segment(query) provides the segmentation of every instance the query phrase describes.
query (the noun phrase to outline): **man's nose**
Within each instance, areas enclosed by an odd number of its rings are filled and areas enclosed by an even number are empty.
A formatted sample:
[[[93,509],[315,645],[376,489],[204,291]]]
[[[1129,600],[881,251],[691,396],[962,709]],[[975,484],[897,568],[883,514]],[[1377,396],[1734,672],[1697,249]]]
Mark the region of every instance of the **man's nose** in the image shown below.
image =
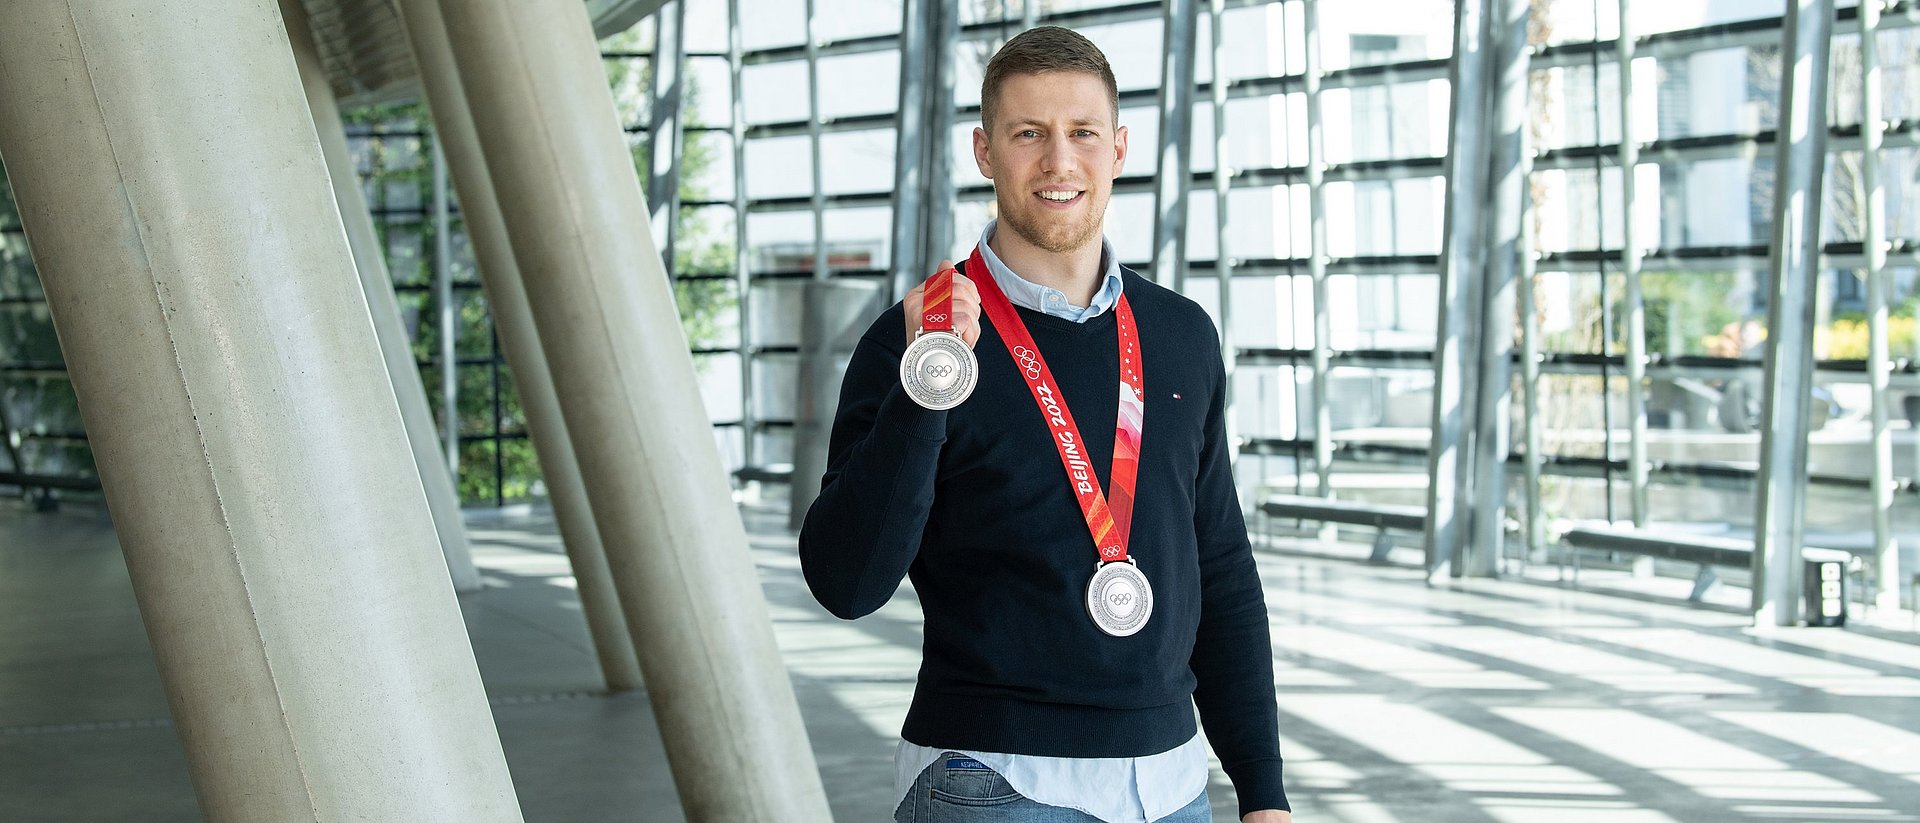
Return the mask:
[[[1054,174],[1062,174],[1074,171],[1075,160],[1070,139],[1066,134],[1057,134],[1048,138],[1042,153],[1042,172]]]

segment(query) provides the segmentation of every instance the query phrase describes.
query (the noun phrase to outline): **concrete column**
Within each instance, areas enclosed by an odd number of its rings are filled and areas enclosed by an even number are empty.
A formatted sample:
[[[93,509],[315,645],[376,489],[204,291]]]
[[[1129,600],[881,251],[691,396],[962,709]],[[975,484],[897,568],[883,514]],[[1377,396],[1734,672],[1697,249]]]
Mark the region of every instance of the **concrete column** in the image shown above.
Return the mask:
[[[1752,607],[1756,626],[1793,626],[1801,621],[1802,550],[1804,535],[1808,456],[1807,436],[1814,366],[1815,305],[1820,270],[1823,180],[1826,159],[1828,82],[1834,0],[1791,0],[1784,18],[1780,91],[1779,141],[1776,152],[1765,373],[1765,400],[1762,413],[1760,475],[1757,482]]]
[[[1489,16],[1492,0],[1460,0],[1455,4],[1454,53],[1450,76],[1452,90],[1446,185],[1446,206],[1441,259],[1429,467],[1427,550],[1426,564],[1430,578],[1462,572],[1461,547],[1471,536],[1474,498],[1470,425],[1477,397],[1476,370],[1470,368],[1481,334],[1473,326],[1485,259],[1483,220],[1489,166],[1488,111]]]
[[[385,365],[405,425],[416,474],[430,504],[439,543],[456,591],[475,592],[482,586],[472,559],[456,492],[426,400],[425,390],[392,289],[392,283],[348,147],[336,100],[320,62],[301,0],[278,0],[332,183],[332,187]]]
[[[1167,0],[1163,6],[1163,28],[1162,83],[1158,97],[1158,121],[1153,250],[1150,273],[1154,281],[1178,292],[1184,291],[1186,273],[1187,215],[1191,183],[1192,114],[1197,56],[1197,16],[1193,0]]]
[[[1473,493],[1471,527],[1462,539],[1463,561],[1454,567],[1458,574],[1487,577],[1499,575],[1505,551],[1505,524],[1507,509],[1507,462],[1511,452],[1513,326],[1516,319],[1517,281],[1524,266],[1528,180],[1531,167],[1528,134],[1528,32],[1530,0],[1494,0],[1489,9],[1491,58],[1484,76],[1492,81],[1488,111],[1491,160],[1485,226],[1485,281],[1478,306],[1482,332],[1475,357],[1477,401],[1474,405],[1472,455]]]
[[[434,527],[368,315],[280,16],[271,0],[118,2],[114,0],[21,0],[0,16],[0,144],[33,249],[203,814],[212,821],[520,821],[518,806],[445,565],[433,549]]]
[[[460,197],[460,205],[499,337],[512,372],[558,525],[575,576],[583,611],[609,690],[639,689],[643,681],[605,553],[534,322],[526,291],[452,55],[437,0],[401,0],[396,4],[407,32],[438,137]]]
[[[668,283],[647,225],[647,209],[631,165],[583,5],[574,0],[475,0],[443,19],[538,327],[637,650],[684,807],[691,821],[749,820],[826,821],[830,813],[788,678],[780,660],[764,599],[707,418]]]

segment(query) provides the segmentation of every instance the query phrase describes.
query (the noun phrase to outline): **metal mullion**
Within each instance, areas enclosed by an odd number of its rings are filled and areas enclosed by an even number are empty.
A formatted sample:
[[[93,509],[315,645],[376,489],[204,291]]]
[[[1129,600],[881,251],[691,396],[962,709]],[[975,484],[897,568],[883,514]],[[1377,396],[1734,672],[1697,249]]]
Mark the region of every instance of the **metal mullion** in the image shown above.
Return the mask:
[[[1642,260],[1635,233],[1636,193],[1635,173],[1638,163],[1638,143],[1633,134],[1633,65],[1635,40],[1630,33],[1630,0],[1618,0],[1618,24],[1621,36],[1616,39],[1616,65],[1619,87],[1617,97],[1620,124],[1619,161],[1621,179],[1622,223],[1621,266],[1625,284],[1625,331],[1629,441],[1630,519],[1637,529],[1648,526],[1647,422],[1645,375],[1646,349],[1644,292],[1641,277]],[[1638,576],[1652,576],[1651,558],[1636,561],[1635,571]]]
[[[732,91],[730,129],[732,142],[731,161],[733,165],[735,241],[733,278],[736,282],[739,328],[742,449],[742,468],[754,467],[756,463],[756,419],[752,347],[753,343],[752,284],[748,253],[748,202],[745,172],[745,139],[746,129],[742,80],[744,52],[740,0],[728,0],[729,38],[728,58]]]
[[[457,349],[457,319],[454,307],[451,271],[451,225],[447,164],[437,138],[431,146],[432,223],[435,233],[433,267],[440,336],[439,345],[441,356],[441,390],[444,454],[448,470],[457,483],[460,465],[458,439],[460,420],[458,412]]]
[[[894,127],[897,118],[895,114],[879,113],[880,114],[855,115],[825,119],[817,125],[823,133],[840,133],[864,131],[876,131]],[[797,120],[753,125],[746,130],[746,137],[751,140],[801,136],[810,134],[810,125],[808,120]]]
[[[1231,83],[1222,76],[1224,39],[1222,29],[1226,0],[1209,0],[1209,60],[1214,150],[1213,190],[1215,198],[1215,270],[1220,343],[1223,362],[1224,426],[1227,443],[1236,442],[1239,430],[1234,384],[1237,349],[1233,342],[1232,279],[1234,265],[1229,252],[1229,195],[1233,172],[1229,163],[1229,145],[1226,135],[1225,106]],[[1028,23],[1030,27],[1034,0],[1027,0]],[[1237,460],[1238,451],[1230,451],[1229,461]]]
[[[1705,160],[1730,159],[1757,159],[1763,150],[1777,147],[1777,131],[1766,130],[1750,134],[1701,135],[1642,143],[1638,149],[1641,161],[1677,165]],[[1605,167],[1616,167],[1620,148],[1617,144],[1569,146],[1548,150],[1536,155],[1535,170],[1589,170],[1596,159]],[[1920,146],[1920,122],[1904,121],[1883,131],[1882,148],[1900,148]],[[1829,154],[1862,150],[1862,139],[1851,126],[1830,128],[1827,142]]]
[[[1659,59],[1684,57],[1698,52],[1741,47],[1778,45],[1781,37],[1781,18],[1769,17],[1683,30],[1661,32],[1637,38],[1636,51]],[[1584,65],[1594,51],[1604,52],[1617,48],[1613,41],[1583,41],[1536,48],[1532,62],[1535,69],[1560,68]],[[1880,30],[1920,26],[1920,4],[1910,0],[1903,0],[1886,6],[1890,16],[1880,18]],[[1853,19],[1858,9],[1849,7],[1837,10],[1834,19],[1841,21]]]
[[[880,34],[833,41],[804,44],[745,51],[740,53],[745,65],[760,65],[806,59],[810,53],[823,58],[830,58],[850,55],[885,51],[897,48],[899,43],[899,34]]]
[[[959,41],[958,5],[935,0],[929,9],[929,30],[927,78],[929,93],[925,100],[923,128],[926,192],[923,202],[922,232],[918,254],[925,268],[913,278],[932,274],[931,267],[951,253],[954,237],[953,208],[958,196],[951,163],[951,136],[956,114],[954,102],[955,69],[954,64],[955,46]]]
[[[1723,263],[1762,267],[1768,264],[1768,255],[1758,250],[1745,254],[1711,255],[1675,254],[1656,250],[1643,256],[1643,264],[1665,271],[1725,271]],[[1540,261],[1548,270],[1572,273],[1592,273],[1597,265],[1591,258],[1556,252],[1542,256]],[[1822,269],[1865,269],[1865,255],[1858,252],[1838,252],[1832,247],[1838,244],[1828,244],[1820,259]],[[1920,248],[1901,247],[1885,249],[1889,263],[1905,266],[1920,266]]]
[[[1310,228],[1308,265],[1312,288],[1314,333],[1311,366],[1314,424],[1314,456],[1319,496],[1332,498],[1331,465],[1334,445],[1328,396],[1331,325],[1328,306],[1327,235],[1324,175],[1325,171],[1324,120],[1320,79],[1322,61],[1317,0],[1303,0],[1304,69],[1308,139],[1307,178]]]
[[[1859,26],[1861,74],[1861,180],[1866,193],[1862,246],[1865,259],[1869,336],[1868,371],[1871,386],[1872,512],[1876,591],[1874,601],[1881,608],[1896,608],[1900,605],[1899,552],[1892,535],[1891,513],[1894,489],[1892,441],[1888,428],[1891,400],[1889,390],[1888,295],[1891,285],[1886,267],[1884,211],[1885,193],[1879,173],[1879,156],[1884,128],[1880,104],[1881,72],[1877,62],[1877,37],[1880,13],[1879,0],[1862,0],[1857,7]]]
[[[1782,30],[1783,75],[1780,92],[1781,130],[1790,137],[1780,143],[1777,158],[1766,353],[1765,401],[1761,430],[1761,472],[1757,483],[1752,598],[1755,625],[1790,626],[1800,621],[1801,542],[1804,530],[1807,439],[1812,371],[1813,310],[1817,295],[1828,90],[1833,0],[1794,0]]]
[[[663,8],[655,14],[655,50],[662,56],[652,61],[652,92],[648,128],[650,157],[648,195],[653,235],[658,244],[664,268],[670,279],[677,271],[676,249],[679,217],[679,164],[684,152],[685,61],[684,52],[686,0],[673,0],[671,11]]]
[[[892,264],[887,286],[888,301],[900,299],[920,280],[927,262],[920,259],[924,233],[922,197],[926,189],[926,78],[929,56],[930,0],[903,0],[899,82],[896,114],[895,179],[898,184],[892,196]]]
[[[815,0],[805,0],[804,8],[806,37],[805,56],[808,72],[808,100],[809,108],[808,129],[811,163],[811,193],[810,208],[812,213],[814,237],[814,279],[823,280],[829,276],[824,228],[824,212],[825,208],[820,123],[819,54]]]
[[[1162,72],[1158,103],[1159,124],[1154,211],[1154,243],[1150,274],[1155,281],[1182,293],[1184,286],[1187,237],[1187,210],[1191,184],[1191,113],[1193,102],[1197,24],[1193,0],[1167,0],[1162,18],[1163,38]]]

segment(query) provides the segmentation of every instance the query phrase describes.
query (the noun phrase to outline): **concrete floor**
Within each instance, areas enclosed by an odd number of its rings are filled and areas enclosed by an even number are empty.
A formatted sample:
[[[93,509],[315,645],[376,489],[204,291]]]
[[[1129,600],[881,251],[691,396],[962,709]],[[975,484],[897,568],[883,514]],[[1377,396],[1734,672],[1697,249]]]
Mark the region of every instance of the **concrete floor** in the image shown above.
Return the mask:
[[[1409,568],[1376,567],[1284,547],[1260,558],[1271,606],[1288,781],[1301,821],[1507,822],[1920,821],[1920,640],[1899,620],[1874,628],[1752,632],[1737,613],[1659,602],[1686,584],[1586,570],[1580,592],[1537,581],[1485,581],[1431,589]],[[111,527],[102,513],[75,506],[55,514],[34,514],[0,502],[0,821],[191,821],[199,815]],[[461,600],[527,821],[672,821],[682,819],[645,696],[604,694],[550,517],[475,515],[469,521],[487,588]],[[847,624],[827,616],[806,594],[781,511],[748,511],[755,556],[838,821],[884,821],[891,808],[891,751],[918,665],[919,615],[909,590],[872,617]],[[1232,821],[1232,793],[1216,770],[1211,792],[1217,821]]]

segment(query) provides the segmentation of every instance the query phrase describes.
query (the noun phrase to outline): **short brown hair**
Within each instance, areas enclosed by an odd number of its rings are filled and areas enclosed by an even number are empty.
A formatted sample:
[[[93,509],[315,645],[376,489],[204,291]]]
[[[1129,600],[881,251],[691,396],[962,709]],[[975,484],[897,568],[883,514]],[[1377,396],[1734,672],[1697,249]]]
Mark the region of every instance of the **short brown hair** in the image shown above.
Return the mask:
[[[1116,126],[1118,118],[1117,84],[1109,62],[1102,51],[1084,36],[1072,30],[1056,26],[1040,26],[1023,32],[1006,42],[990,60],[986,67],[981,90],[981,124],[990,129],[1001,86],[1007,76],[1014,74],[1041,74],[1060,71],[1090,74],[1100,79],[1105,84]]]

